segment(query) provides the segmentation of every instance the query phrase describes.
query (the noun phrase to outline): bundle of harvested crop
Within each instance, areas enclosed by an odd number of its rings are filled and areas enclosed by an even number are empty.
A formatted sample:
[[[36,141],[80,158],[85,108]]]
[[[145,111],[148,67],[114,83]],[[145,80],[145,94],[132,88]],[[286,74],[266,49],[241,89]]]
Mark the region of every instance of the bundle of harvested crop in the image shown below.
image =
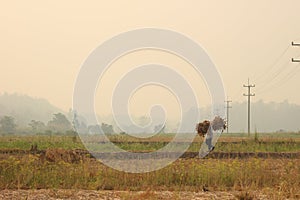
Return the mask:
[[[196,130],[199,135],[203,137],[207,134],[208,131],[210,126],[211,126],[214,131],[218,130],[222,130],[226,129],[226,124],[225,120],[220,117],[221,116],[216,116],[212,122],[208,121],[209,120],[204,120],[204,121],[197,124],[196,126]]]
[[[198,123],[196,127],[197,132],[200,136],[204,137],[206,134],[210,126],[210,122],[207,120],[204,121],[199,123]]]
[[[213,130],[222,130],[226,129],[226,124],[225,120],[220,117],[221,116],[216,116],[212,122],[212,126]]]

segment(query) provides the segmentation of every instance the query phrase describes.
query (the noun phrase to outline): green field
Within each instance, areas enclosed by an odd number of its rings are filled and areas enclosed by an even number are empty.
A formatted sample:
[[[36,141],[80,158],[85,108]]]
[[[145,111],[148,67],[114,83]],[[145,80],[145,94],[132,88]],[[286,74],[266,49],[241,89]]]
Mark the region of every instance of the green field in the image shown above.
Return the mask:
[[[300,198],[300,158],[267,158],[221,159],[201,159],[197,158],[185,159],[180,159],[162,169],[152,172],[141,174],[135,174],[122,172],[109,168],[93,158],[87,155],[75,160],[69,159],[69,153],[76,149],[85,149],[78,136],[24,136],[8,135],[0,137],[0,150],[29,150],[32,145],[37,145],[39,150],[45,150],[46,155],[34,154],[0,154],[0,189],[82,189],[95,190],[152,191],[202,191],[204,187],[211,191],[234,191],[252,193],[256,191],[265,195],[270,199]],[[261,134],[258,138],[253,136],[249,138],[236,134],[223,135],[219,140],[214,151],[227,153],[236,152],[300,152],[300,138],[298,133],[288,133],[284,134]],[[124,135],[111,135],[109,139],[122,148],[133,152],[153,151],[162,147],[173,138],[173,134],[164,134],[149,139],[149,141],[134,138]],[[188,151],[199,151],[202,139],[197,136]],[[54,159],[47,159],[47,151],[51,155]],[[91,144],[95,138],[90,135]]]
[[[284,134],[262,134],[256,141],[253,136],[249,138],[247,137],[238,137],[242,134],[224,134],[219,138],[214,151],[219,152],[296,152],[300,151],[300,133],[286,133]],[[36,144],[39,150],[43,150],[50,148],[77,149],[85,149],[85,146],[81,142],[80,137],[70,136],[2,136],[0,139],[0,149],[16,149],[29,150],[32,145]],[[115,135],[109,136],[109,139],[122,149],[134,152],[155,151],[165,146],[172,138],[174,134],[163,134],[158,136],[148,139],[150,140],[143,139],[139,139],[128,136],[120,135]],[[198,152],[204,139],[197,136],[188,150],[189,151]],[[95,141],[94,136],[89,136],[87,140],[90,140],[89,145],[94,147],[96,151],[99,144],[92,142]],[[101,144],[102,150],[105,144]],[[178,145],[182,145],[179,142]]]

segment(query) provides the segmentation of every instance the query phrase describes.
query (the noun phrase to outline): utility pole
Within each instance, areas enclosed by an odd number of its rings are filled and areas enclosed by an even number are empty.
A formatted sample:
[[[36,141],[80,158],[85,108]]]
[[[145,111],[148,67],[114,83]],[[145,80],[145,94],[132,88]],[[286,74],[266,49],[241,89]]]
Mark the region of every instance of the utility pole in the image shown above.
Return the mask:
[[[300,47],[300,43],[296,43],[292,42],[292,46],[296,46]],[[292,58],[292,62],[300,62],[300,60],[298,59],[296,59]]]
[[[248,97],[248,138],[250,135],[250,97],[254,96],[256,95],[251,93],[251,88],[254,87],[255,87],[255,85],[251,85],[249,82],[249,77],[248,79],[248,85],[243,85],[243,87],[247,87],[248,89],[248,94],[243,94],[243,95]]]
[[[292,46],[300,46],[300,43],[296,43],[292,42]]]
[[[226,104],[226,107],[224,107],[228,110],[226,111],[227,117],[227,135],[229,132],[229,109],[233,107],[230,106],[230,103],[233,101],[229,100],[228,101],[228,97],[226,102],[225,100]]]

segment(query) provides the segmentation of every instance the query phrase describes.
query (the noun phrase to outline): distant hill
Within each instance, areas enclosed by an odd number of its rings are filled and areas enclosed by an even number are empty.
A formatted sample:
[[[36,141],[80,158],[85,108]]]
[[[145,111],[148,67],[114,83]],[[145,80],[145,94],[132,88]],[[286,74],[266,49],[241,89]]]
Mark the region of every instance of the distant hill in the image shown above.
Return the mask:
[[[45,123],[52,119],[54,113],[56,113],[60,112],[64,113],[62,110],[50,104],[47,100],[38,98],[34,98],[26,95],[12,94],[2,94],[4,95],[0,95],[0,117],[7,115],[14,117],[18,126],[27,126],[28,123],[32,120],[37,120],[41,121]]]

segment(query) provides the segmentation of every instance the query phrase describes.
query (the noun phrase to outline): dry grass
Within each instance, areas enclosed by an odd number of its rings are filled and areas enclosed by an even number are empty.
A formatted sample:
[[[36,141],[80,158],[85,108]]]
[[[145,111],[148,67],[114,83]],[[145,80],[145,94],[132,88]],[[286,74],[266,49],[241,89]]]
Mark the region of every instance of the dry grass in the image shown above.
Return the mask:
[[[164,196],[164,198],[181,199],[186,196],[199,192],[205,194],[217,194],[229,191],[234,194],[233,199],[254,199],[261,198],[263,194],[267,195],[264,199],[300,199],[300,159],[259,159],[255,158],[241,159],[180,159],[163,169],[149,173],[141,174],[133,174],[121,172],[107,167],[86,155],[75,154],[74,149],[83,147],[80,142],[76,142],[70,137],[53,137],[41,136],[39,137],[4,137],[0,139],[1,148],[17,148],[29,150],[32,144],[37,144],[39,149],[46,149],[45,154],[39,155],[30,155],[26,154],[10,156],[6,155],[0,155],[0,189],[25,189],[31,191],[38,189],[69,189],[62,194],[67,198],[74,194],[66,192],[70,189],[78,191],[87,190],[96,190],[89,195],[97,195],[96,191],[109,190],[109,195],[114,195],[116,191],[131,191],[129,192],[120,192],[117,197],[123,199],[139,199],[148,197],[154,199]],[[235,151],[254,152],[260,150],[267,152],[285,152],[290,151],[299,152],[300,147],[298,138],[279,139],[273,138],[259,138],[259,142],[248,138],[222,137],[215,151],[231,152]],[[121,147],[140,150],[140,146],[129,145],[120,143]],[[171,135],[163,135],[158,142],[166,142],[170,140]],[[112,136],[114,140],[120,142],[128,139],[128,136],[123,138]],[[190,148],[199,150],[200,142]],[[154,144],[159,138],[153,138],[154,146],[158,148],[160,144]],[[208,189],[206,193],[202,192],[203,188]],[[217,198],[211,196],[207,199]],[[149,148],[153,147],[151,142]],[[60,198],[59,194],[56,198]]]
[[[300,159],[253,159],[235,160],[229,159],[225,160],[205,159],[207,160],[193,159],[181,159],[161,170],[143,174],[133,174],[121,172],[112,169],[105,166],[91,158],[86,158],[77,162],[71,163],[60,160],[53,162],[43,161],[36,156],[28,155],[21,158],[8,157],[10,158],[0,161],[0,175],[1,179],[0,186],[1,189],[38,189],[42,188],[79,189],[104,190],[126,190],[135,191],[144,190],[150,193],[154,190],[195,191],[202,191],[204,185],[210,191],[254,191],[258,190],[270,195],[272,194],[288,198],[299,198],[300,184]],[[248,198],[246,194],[243,197]]]

